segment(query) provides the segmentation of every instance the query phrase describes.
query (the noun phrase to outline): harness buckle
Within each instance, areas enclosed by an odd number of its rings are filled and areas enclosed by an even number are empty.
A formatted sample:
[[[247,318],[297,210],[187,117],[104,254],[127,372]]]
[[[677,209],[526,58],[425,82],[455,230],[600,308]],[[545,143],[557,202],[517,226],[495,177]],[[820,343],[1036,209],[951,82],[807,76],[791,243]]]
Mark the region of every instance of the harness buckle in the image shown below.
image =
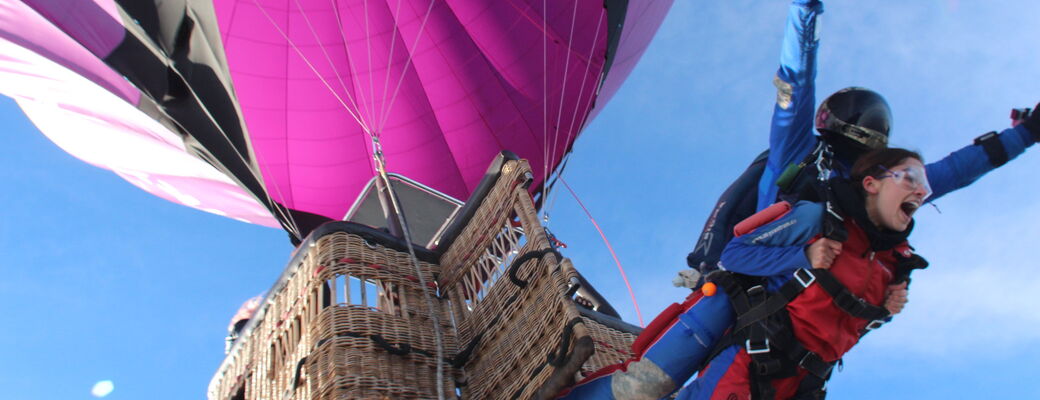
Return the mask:
[[[816,278],[814,274],[810,271],[804,268],[798,268],[793,275],[797,282],[804,288],[806,288],[815,282]]]
[[[878,319],[877,320],[873,320],[868,323],[864,329],[865,331],[869,331],[880,328],[885,322],[884,320]]]
[[[749,338],[745,343],[745,349],[749,355],[767,353],[771,351],[770,342],[768,338],[763,341],[757,341],[753,342]]]

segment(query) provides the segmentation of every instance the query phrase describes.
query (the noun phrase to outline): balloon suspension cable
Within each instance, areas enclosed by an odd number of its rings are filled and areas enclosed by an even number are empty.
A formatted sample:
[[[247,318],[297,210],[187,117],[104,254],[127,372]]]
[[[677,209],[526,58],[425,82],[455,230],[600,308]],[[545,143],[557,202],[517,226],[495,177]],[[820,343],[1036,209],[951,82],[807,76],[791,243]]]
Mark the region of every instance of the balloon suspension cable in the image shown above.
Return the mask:
[[[376,182],[381,182],[383,186],[380,190],[380,202],[386,201],[384,208],[392,234],[395,222],[400,230],[401,237],[405,240],[409,255],[415,269],[434,328],[436,347],[436,364],[437,396],[439,400],[444,400],[443,378],[444,374],[443,368],[444,352],[440,317],[428,290],[429,288],[412,245],[411,234],[400,203],[394,191],[385,167],[385,160],[378,137],[372,136],[373,156],[380,179]],[[433,288],[437,287],[435,282]]]
[[[605,235],[602,229],[574,191],[564,179],[560,176],[559,180],[570,193],[585,213],[598,232],[613,258],[623,279],[629,293],[636,313],[641,327],[645,327],[642,315],[632,288],[625,272],[611,244]]]
[[[595,89],[590,92],[588,98],[583,105],[582,98],[584,97],[587,79],[592,63],[588,61],[593,58],[605,14],[601,13],[598,19],[593,39],[588,53],[585,58],[586,66],[583,74],[577,99],[574,105],[574,110],[570,113],[571,119],[566,131],[567,135],[563,143],[571,143],[576,133],[583,129],[587,120],[583,118],[580,122],[577,117],[581,111],[590,112],[593,106],[593,102],[602,83],[602,79],[595,85]],[[552,174],[548,169],[545,173],[545,181],[543,181],[542,205],[543,223],[548,226],[550,219],[549,213],[554,207],[557,194],[551,190],[554,184],[546,184]],[[561,92],[560,106],[551,154],[548,160],[555,160],[557,152],[557,142],[559,130],[562,126],[563,105],[565,99]],[[571,153],[568,149],[564,148],[559,168],[555,172],[557,180],[561,178]],[[543,66],[543,73],[548,76],[547,66]],[[575,22],[576,14],[572,18],[572,29]],[[573,47],[573,43],[569,41],[568,47]],[[548,95],[543,91],[543,97]],[[578,127],[574,129],[577,121]],[[542,100],[547,103],[547,98]],[[547,148],[549,145],[543,143]],[[548,136],[546,133],[546,141]]]

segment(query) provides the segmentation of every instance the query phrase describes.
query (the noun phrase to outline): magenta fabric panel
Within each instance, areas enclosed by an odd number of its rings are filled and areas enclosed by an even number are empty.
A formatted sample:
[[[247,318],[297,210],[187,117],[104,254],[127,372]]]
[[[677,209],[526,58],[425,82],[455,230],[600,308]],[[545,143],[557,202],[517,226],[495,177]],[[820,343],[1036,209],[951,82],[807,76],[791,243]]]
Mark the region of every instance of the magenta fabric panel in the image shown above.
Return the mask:
[[[673,0],[629,0],[628,12],[625,24],[612,67],[603,85],[595,108],[589,118],[593,118],[602,110],[617,91],[638,62],[662,23],[667,13],[673,4]]]
[[[380,137],[389,169],[464,200],[481,179],[488,164],[499,151],[508,149],[531,161],[540,184],[549,152],[548,169],[554,169],[588,114],[603,67],[607,37],[606,14],[601,0],[548,1],[549,10],[542,10],[542,0],[473,1],[269,0],[250,1],[216,0],[215,6],[232,76],[256,156],[271,196],[289,207],[340,219],[373,174],[369,133]]]
[[[21,0],[27,5],[32,8],[68,35],[75,39],[99,58],[104,58],[114,50],[123,40],[125,32],[122,20],[118,12],[118,7],[113,0]]]
[[[100,59],[107,55],[122,39],[125,31],[115,10],[115,3],[98,0],[97,4],[91,1],[48,1],[36,0],[26,1],[0,0],[0,36],[47,58],[87,78],[132,104],[137,104],[140,98],[140,92]]]
[[[70,68],[15,42],[0,38],[0,92],[13,98],[42,133],[63,150],[87,163],[110,170],[142,189],[159,197],[194,208],[247,222],[274,227],[280,226],[267,209],[228,177],[201,159],[186,152],[181,137],[107,89]]]

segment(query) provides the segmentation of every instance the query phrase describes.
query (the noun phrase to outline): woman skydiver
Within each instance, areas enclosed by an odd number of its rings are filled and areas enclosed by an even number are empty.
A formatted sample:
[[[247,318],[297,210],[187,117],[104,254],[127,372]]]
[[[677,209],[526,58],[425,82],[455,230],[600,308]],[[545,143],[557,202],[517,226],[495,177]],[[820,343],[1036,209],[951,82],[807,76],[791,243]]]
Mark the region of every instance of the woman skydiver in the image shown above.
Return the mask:
[[[927,265],[921,257],[914,255],[906,240],[913,227],[913,215],[931,193],[921,156],[902,148],[877,149],[861,157],[852,167],[850,180],[832,180],[833,205],[801,201],[783,215],[731,240],[722,254],[722,265],[727,272],[717,272],[708,279],[725,290],[736,310],[736,321],[722,345],[726,347],[713,358],[695,381],[679,393],[678,399],[821,399],[825,396],[824,386],[833,365],[869,331],[879,327],[906,304],[909,272]],[[826,218],[838,219],[843,232],[826,237],[823,230]]]
[[[912,215],[931,193],[920,155],[904,149],[884,148],[863,155],[852,168],[852,181],[837,179],[832,181],[833,204],[800,201],[793,207],[781,202],[747,220],[762,226],[745,228],[751,232],[734,238],[723,254],[724,270],[711,275],[711,283],[690,296],[684,304],[673,304],[648,325],[633,346],[633,353],[642,356],[595,372],[563,395],[567,399],[659,399],[672,393],[698,370],[711,355],[717,354],[693,383],[678,394],[680,399],[740,398],[747,399],[755,388],[755,399],[789,398],[797,394],[820,395],[832,365],[859,340],[860,330],[877,328],[892,315],[901,311],[907,300],[906,279],[911,269],[925,266],[924,260],[912,253],[905,240],[912,228]],[[826,218],[838,218],[843,233],[821,238]],[[782,377],[775,393],[758,383]],[[750,362],[763,374],[751,379]],[[833,304],[831,293],[853,316]],[[804,380],[810,370],[820,377]]]
[[[721,252],[732,236],[733,225],[780,200],[794,201],[815,178],[811,163],[806,163],[826,146],[830,147],[829,159],[835,176],[848,177],[848,170],[859,156],[873,149],[887,146],[892,120],[890,108],[883,96],[868,89],[851,87],[840,90],[824,99],[814,113],[817,51],[820,45],[820,30],[818,18],[825,10],[820,0],[791,0],[781,47],[780,64],[773,81],[777,94],[769,132],[769,149],[757,158],[748,168],[719,198],[687,259],[687,264],[693,270],[684,270],[674,282],[677,286],[696,287],[705,275],[716,269]],[[998,133],[993,132],[982,135],[966,146],[933,163],[926,165],[934,200],[969,185],[985,174],[1015,158],[1040,139],[1040,113],[1032,113],[1023,123]],[[819,136],[813,134],[814,127]]]

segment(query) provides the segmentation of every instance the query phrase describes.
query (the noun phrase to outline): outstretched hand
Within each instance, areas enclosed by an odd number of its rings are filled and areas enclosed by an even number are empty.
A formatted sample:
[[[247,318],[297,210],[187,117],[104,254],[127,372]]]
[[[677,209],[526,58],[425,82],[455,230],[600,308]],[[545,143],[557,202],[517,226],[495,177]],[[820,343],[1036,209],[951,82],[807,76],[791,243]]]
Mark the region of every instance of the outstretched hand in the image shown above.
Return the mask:
[[[832,265],[836,257],[841,254],[842,248],[842,243],[831,239],[821,238],[814,242],[805,250],[806,256],[809,261],[812,268],[817,269],[829,269]]]
[[[895,285],[889,285],[886,291],[886,297],[884,307],[893,315],[900,313],[908,301],[908,282],[905,281]]]
[[[1022,123],[1030,132],[1034,138],[1040,137],[1040,103],[1038,103],[1036,107],[1033,108],[1028,117]]]

